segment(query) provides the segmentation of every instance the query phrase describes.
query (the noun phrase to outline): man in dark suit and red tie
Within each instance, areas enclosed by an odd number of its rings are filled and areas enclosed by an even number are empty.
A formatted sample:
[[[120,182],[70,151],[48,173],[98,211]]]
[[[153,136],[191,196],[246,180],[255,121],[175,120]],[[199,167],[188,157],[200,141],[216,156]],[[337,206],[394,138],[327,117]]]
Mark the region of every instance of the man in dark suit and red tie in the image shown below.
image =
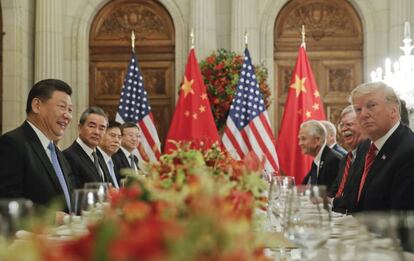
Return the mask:
[[[52,79],[47,79],[38,82],[32,87],[28,95],[26,109],[27,117],[25,122],[19,127],[5,134],[0,137],[0,197],[7,198],[23,198],[30,199],[35,203],[44,205],[49,203],[56,198],[60,198],[65,203],[63,208],[70,209],[71,192],[74,188],[72,173],[70,166],[59,148],[55,146],[55,142],[61,139],[72,118],[72,104],[70,96],[73,91],[68,84],[60,80]]]
[[[369,143],[365,137],[361,132],[361,128],[356,119],[356,115],[352,105],[348,105],[341,113],[341,120],[339,125],[339,129],[343,139],[343,143],[349,151],[345,157],[341,161],[338,174],[329,192],[331,198],[333,198],[333,210],[337,212],[347,213],[349,207],[348,198],[351,197],[350,192],[354,187],[359,185],[359,179],[357,185],[354,177],[356,173],[360,172],[364,165],[364,157],[369,147]]]
[[[329,190],[337,175],[341,156],[326,145],[326,131],[324,126],[317,120],[309,120],[301,124],[298,137],[299,139],[299,145],[303,153],[314,157],[311,169],[304,179],[302,184],[322,185],[326,185],[328,190]]]
[[[414,210],[414,133],[406,126],[400,122],[400,102],[394,90],[382,82],[375,82],[360,85],[352,91],[350,98],[355,110],[358,121],[364,134],[371,140],[370,147],[365,157],[364,169],[359,174],[359,183],[355,187],[352,211],[387,210]]]

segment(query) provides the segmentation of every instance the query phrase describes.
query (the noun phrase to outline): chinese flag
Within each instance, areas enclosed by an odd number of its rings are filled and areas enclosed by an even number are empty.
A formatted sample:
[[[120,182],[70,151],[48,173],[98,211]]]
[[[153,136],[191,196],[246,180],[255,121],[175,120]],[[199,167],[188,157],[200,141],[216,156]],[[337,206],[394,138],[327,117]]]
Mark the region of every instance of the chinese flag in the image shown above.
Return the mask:
[[[304,45],[299,48],[299,54],[296,63],[289,88],[277,143],[277,147],[280,169],[287,175],[295,177],[296,184],[300,184],[310,168],[313,158],[302,153],[298,143],[298,134],[301,123],[310,119],[321,120],[325,119],[325,115],[321,99],[306,53]]]
[[[170,127],[166,141],[164,152],[167,153],[176,148],[175,142],[191,142],[191,147],[196,149],[201,148],[208,148],[214,143],[220,140],[212,114],[206,90],[195,54],[194,49],[191,49],[187,63],[183,82],[180,88],[179,97]]]

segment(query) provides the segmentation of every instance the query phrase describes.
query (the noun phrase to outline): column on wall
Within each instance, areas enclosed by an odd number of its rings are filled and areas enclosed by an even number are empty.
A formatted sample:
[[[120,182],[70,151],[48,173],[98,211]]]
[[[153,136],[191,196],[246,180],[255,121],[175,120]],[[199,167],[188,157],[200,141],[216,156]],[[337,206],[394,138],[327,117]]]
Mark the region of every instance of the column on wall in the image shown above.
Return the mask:
[[[259,32],[260,30],[258,22],[258,1],[254,0],[232,0],[231,37],[231,46],[232,50],[238,53],[242,54],[244,50],[245,46],[244,35],[246,31],[248,35],[248,44],[250,53],[254,64],[259,64]]]
[[[57,78],[61,79],[63,75],[63,6],[62,0],[36,0],[36,7],[35,30],[35,81],[47,78]]]
[[[193,0],[191,3],[191,19],[190,26],[189,30],[193,29],[195,38],[194,46],[196,51],[198,60],[202,60],[216,50],[217,46],[216,27],[216,0]]]

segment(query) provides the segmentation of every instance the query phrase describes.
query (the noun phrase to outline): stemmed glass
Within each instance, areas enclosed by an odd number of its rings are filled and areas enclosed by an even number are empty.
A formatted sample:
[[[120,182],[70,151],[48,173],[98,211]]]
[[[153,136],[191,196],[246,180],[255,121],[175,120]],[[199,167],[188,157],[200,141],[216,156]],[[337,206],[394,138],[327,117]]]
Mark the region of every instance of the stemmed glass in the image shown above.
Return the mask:
[[[87,189],[94,189],[98,190],[98,202],[102,204],[103,203],[107,201],[108,192],[112,185],[111,183],[101,182],[88,182],[84,184],[84,188]]]
[[[83,189],[75,189],[72,202],[71,225],[72,232],[75,234],[80,234],[85,232],[85,226],[96,221],[101,218],[102,212],[97,209],[97,205],[102,197],[99,194],[99,189]]]
[[[286,196],[289,190],[293,188],[295,184],[294,181],[294,177],[288,176],[273,176],[270,180],[269,192],[268,201],[268,217],[270,225],[270,230],[275,231],[282,231],[285,220],[284,219]]]
[[[30,220],[34,213],[32,201],[26,199],[20,198],[15,199],[0,199],[0,215],[1,219],[0,228],[0,235],[7,237],[13,236],[15,232],[22,229],[26,229]]]
[[[284,233],[287,238],[300,246],[305,254],[305,258],[310,259],[317,255],[316,249],[324,245],[330,236],[331,226],[331,210],[327,196],[326,190],[326,186],[296,186],[288,195],[286,201],[286,225]]]

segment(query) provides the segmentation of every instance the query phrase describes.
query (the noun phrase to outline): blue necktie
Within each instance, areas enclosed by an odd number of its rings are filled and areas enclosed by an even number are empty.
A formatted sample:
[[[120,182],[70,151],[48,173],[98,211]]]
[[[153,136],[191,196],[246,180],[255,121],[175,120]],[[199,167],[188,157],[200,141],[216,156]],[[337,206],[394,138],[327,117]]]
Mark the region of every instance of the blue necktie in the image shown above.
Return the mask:
[[[130,159],[130,164],[131,168],[135,171],[137,171],[138,168],[137,167],[135,163],[135,156],[132,154],[131,153],[129,157]]]
[[[311,171],[310,180],[310,184],[312,185],[316,185],[317,183],[317,170],[318,170],[317,166],[313,161],[312,164]]]
[[[64,194],[68,208],[69,212],[71,208],[70,207],[71,205],[70,200],[70,196],[66,182],[61,168],[58,160],[54,144],[51,141],[48,146],[49,151],[50,149],[51,155],[51,159],[53,167],[58,178],[60,184],[64,193]]]
[[[115,188],[119,188],[119,185],[116,178],[114,171],[114,167],[112,159],[109,159],[108,162],[109,168],[109,172],[114,184]]]

